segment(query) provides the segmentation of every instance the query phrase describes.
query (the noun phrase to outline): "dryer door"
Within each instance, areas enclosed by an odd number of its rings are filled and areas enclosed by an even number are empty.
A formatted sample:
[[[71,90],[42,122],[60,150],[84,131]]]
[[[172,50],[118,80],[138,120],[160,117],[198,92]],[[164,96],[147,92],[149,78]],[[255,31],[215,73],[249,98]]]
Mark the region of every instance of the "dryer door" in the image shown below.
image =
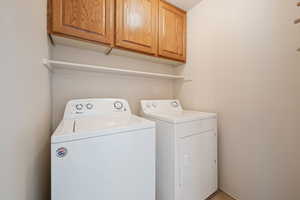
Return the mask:
[[[181,196],[183,200],[203,200],[205,199],[216,191],[218,187],[217,186],[217,135],[215,131],[209,131],[196,134],[180,138],[180,165],[182,185],[181,192]]]

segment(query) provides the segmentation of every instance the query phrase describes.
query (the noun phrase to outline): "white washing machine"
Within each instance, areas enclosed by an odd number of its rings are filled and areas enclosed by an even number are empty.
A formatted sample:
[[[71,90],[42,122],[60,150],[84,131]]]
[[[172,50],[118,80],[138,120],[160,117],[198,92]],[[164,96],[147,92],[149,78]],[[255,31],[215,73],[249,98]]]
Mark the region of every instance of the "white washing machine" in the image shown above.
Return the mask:
[[[204,113],[200,112],[183,110],[178,100],[143,100],[141,103],[141,113],[144,117],[152,120],[156,122],[156,135],[157,157],[157,189],[157,200],[204,200],[218,190],[217,165],[217,116],[213,113]]]
[[[146,200],[155,200],[155,123],[139,117],[132,115],[127,101],[119,99],[87,99],[85,100],[74,100],[69,102],[66,107],[64,118],[51,138],[51,177],[52,181],[51,186],[52,200]]]

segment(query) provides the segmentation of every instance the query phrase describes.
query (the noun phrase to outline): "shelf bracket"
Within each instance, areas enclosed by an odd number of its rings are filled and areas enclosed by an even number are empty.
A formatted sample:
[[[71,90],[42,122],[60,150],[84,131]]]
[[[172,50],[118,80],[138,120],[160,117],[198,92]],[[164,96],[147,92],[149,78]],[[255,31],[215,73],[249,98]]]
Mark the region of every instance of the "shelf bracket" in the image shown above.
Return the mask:
[[[297,18],[294,22],[294,24],[296,24],[300,23],[300,17],[298,20]]]
[[[53,69],[51,65],[48,60],[49,59],[44,58],[42,61],[43,65],[51,72],[53,71]]]
[[[49,32],[48,37],[50,42],[54,47],[55,45],[55,43],[53,39],[51,34]]]
[[[113,47],[110,47],[105,51],[105,55],[110,55],[111,51],[112,53]]]

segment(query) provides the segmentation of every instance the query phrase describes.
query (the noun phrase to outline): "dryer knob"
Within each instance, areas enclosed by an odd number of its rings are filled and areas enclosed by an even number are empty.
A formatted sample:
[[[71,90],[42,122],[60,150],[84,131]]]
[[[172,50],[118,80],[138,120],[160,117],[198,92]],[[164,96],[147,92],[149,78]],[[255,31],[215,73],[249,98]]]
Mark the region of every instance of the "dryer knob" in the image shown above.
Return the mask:
[[[177,101],[172,101],[174,102],[171,102],[172,107],[176,108],[179,107],[179,103],[178,105]]]

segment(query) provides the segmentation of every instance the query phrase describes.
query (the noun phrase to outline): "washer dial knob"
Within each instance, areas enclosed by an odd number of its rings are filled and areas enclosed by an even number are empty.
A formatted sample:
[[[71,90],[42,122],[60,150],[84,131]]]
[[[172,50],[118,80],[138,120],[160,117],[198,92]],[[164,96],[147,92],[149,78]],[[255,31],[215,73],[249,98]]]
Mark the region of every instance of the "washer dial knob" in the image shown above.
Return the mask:
[[[93,104],[89,103],[87,105],[86,103],[86,108],[89,110],[93,109],[94,105],[93,107]]]
[[[123,107],[123,103],[119,101],[115,101],[117,102],[114,102],[114,108],[118,110],[121,110]]]
[[[83,109],[83,105],[82,104],[78,104],[75,106],[76,110],[81,111]]]

